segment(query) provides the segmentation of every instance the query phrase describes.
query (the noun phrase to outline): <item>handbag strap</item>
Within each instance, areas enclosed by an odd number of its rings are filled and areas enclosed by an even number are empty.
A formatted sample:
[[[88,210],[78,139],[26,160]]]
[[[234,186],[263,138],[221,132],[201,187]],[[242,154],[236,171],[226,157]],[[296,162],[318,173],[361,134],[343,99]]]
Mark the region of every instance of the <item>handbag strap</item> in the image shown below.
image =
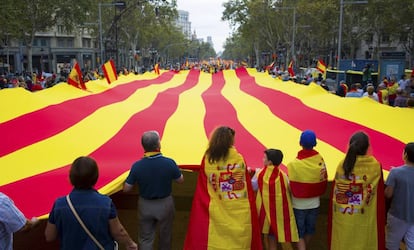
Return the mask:
[[[73,206],[73,205],[70,199],[69,195],[66,196],[67,203],[68,201],[69,206],[73,213],[76,218],[82,227],[89,236],[101,250],[104,250],[104,248],[97,240],[88,229],[81,219]]]

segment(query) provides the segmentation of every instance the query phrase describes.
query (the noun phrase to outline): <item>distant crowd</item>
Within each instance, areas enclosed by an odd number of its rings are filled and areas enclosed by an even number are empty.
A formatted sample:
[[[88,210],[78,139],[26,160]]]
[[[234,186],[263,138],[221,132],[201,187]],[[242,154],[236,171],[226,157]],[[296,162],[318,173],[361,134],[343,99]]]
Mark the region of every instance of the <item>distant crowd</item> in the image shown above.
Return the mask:
[[[276,68],[266,69],[274,78],[278,78],[284,81],[290,80],[300,84],[308,85],[312,83],[319,85],[328,91],[342,97],[350,97],[354,98],[367,97],[377,102],[387,105],[397,107],[414,107],[414,73],[409,77],[402,75],[398,81],[395,77],[384,77],[379,84],[374,84],[372,78],[363,76],[361,83],[351,83],[341,80],[336,89],[329,85],[321,72],[315,77],[311,72],[302,77],[293,76],[288,72]],[[18,74],[14,75],[8,74],[0,75],[0,89],[9,88],[21,87],[31,91],[37,91],[54,86],[56,84],[66,82],[70,72],[69,68],[61,68],[59,75],[53,73],[46,73]],[[241,64],[219,63],[214,63],[166,65],[164,69],[179,72],[180,70],[193,69],[197,69],[207,73],[213,74],[225,69],[230,69],[245,66]],[[84,82],[104,78],[97,68],[94,70],[83,70],[83,77]],[[130,73],[140,73],[132,69],[124,68],[118,70],[118,75],[127,75]],[[153,71],[158,65],[148,70]]]

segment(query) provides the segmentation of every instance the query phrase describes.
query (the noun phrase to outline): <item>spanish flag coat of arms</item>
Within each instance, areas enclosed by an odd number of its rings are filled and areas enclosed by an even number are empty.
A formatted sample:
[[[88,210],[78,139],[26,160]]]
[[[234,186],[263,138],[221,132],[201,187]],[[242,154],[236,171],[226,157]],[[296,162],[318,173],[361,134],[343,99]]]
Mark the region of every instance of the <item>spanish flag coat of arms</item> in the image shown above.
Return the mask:
[[[230,149],[229,155],[227,160],[214,163],[209,163],[206,156],[203,158],[199,174],[193,201],[188,228],[184,245],[184,250],[262,250],[261,236],[258,224],[257,213],[254,201],[254,193],[251,184],[252,183],[243,158],[234,147]]]

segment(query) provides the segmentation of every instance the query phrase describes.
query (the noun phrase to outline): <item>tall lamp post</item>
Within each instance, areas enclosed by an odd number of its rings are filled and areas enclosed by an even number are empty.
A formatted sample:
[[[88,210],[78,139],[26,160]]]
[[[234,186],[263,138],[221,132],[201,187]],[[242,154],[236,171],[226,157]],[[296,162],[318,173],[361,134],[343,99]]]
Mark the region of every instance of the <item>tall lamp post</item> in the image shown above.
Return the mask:
[[[343,17],[343,8],[344,4],[366,4],[369,2],[367,1],[348,1],[340,0],[340,8],[339,27],[338,41],[337,60],[337,70],[339,70],[341,57],[342,39],[342,35]]]
[[[292,36],[291,47],[291,51],[292,59],[295,60],[295,42],[296,24],[296,7],[276,7],[275,9],[281,10],[288,9],[293,9],[293,27]],[[286,60],[286,65],[287,63],[287,61],[289,60]],[[287,59],[289,58],[285,58]]]
[[[104,51],[103,46],[103,40],[102,21],[102,6],[124,6],[127,4],[124,2],[114,2],[112,3],[98,3],[99,11],[99,30],[100,48],[100,63],[103,64]]]

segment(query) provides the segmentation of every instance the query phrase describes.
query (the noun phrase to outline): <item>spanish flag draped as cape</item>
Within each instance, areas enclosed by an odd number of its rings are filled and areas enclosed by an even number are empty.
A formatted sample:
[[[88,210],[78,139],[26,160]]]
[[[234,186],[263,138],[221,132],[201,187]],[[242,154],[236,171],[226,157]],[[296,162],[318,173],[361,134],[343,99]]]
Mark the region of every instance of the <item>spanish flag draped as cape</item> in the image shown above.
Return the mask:
[[[271,165],[265,167],[258,172],[258,191],[256,197],[256,204],[259,214],[259,224],[263,234],[269,234],[270,232],[274,235],[278,242],[298,242],[299,240],[297,228],[292,206],[290,194],[288,186],[288,181],[286,175],[277,167]]]
[[[289,182],[292,193],[294,197],[299,198],[308,198],[321,196],[326,190],[327,184],[327,171],[326,166],[324,160],[320,154],[315,150],[308,150],[304,149],[299,151],[297,157],[291,162],[287,166],[288,170]]]
[[[357,156],[356,161],[351,179],[347,179],[344,175],[343,166],[343,161],[341,161],[337,169],[335,178],[332,187],[330,202],[328,226],[328,239],[329,249],[334,250],[347,250],[351,249],[376,250],[385,250],[385,209],[384,184],[381,166],[379,162],[372,156],[366,156]]]
[[[251,250],[262,250],[261,236],[258,223],[256,207],[254,201],[254,194],[251,183],[243,157],[242,157],[233,146],[230,150],[227,161],[221,161],[215,164],[210,164],[206,156],[203,158],[199,174],[194,196],[187,233],[184,245],[184,250]]]

